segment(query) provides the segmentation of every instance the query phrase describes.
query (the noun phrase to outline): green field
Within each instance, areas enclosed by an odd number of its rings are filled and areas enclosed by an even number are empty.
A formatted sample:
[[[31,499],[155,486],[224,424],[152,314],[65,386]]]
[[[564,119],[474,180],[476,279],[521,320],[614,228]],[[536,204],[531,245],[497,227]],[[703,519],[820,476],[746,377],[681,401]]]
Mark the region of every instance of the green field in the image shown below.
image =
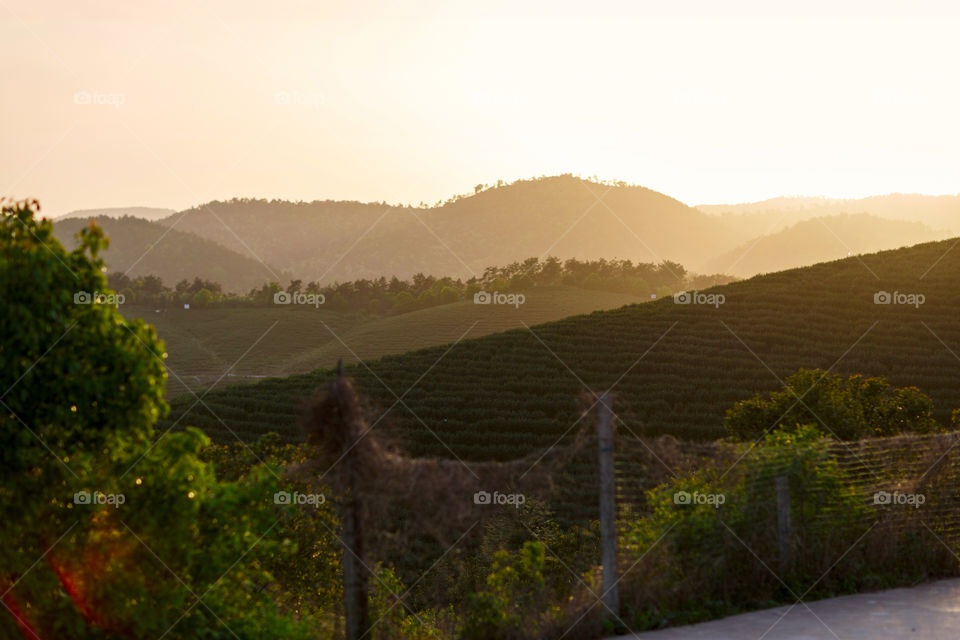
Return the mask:
[[[598,310],[615,308],[641,300],[634,295],[561,286],[536,288],[525,292],[526,302],[517,308],[505,305],[476,305],[471,301],[463,301],[393,316],[371,316],[306,306],[273,306],[264,308],[226,307],[195,309],[170,308],[159,312],[153,308],[130,306],[121,308],[127,318],[139,317],[154,325],[167,346],[169,370],[168,396],[173,397],[186,393],[188,386],[195,391],[205,388],[228,373],[216,388],[233,382],[332,368],[341,356],[345,363],[370,360],[455,341],[462,336],[470,338]]]
[[[375,375],[360,365],[349,368],[372,405],[371,420],[390,409],[382,423],[396,428],[413,454],[482,459],[509,459],[556,443],[578,419],[577,399],[586,384],[598,390],[614,384],[622,430],[651,435],[669,433],[686,438],[706,439],[721,436],[723,414],[735,401],[781,386],[778,380],[803,367],[886,376],[897,386],[916,385],[935,400],[935,416],[943,422],[960,403],[960,250],[951,250],[954,241],[943,241],[767,275],[713,289],[727,298],[721,306],[675,304],[672,298],[574,317],[532,327],[536,335],[524,328],[461,342],[451,349],[439,346],[367,362]],[[329,370],[216,391],[184,418],[193,398],[177,399],[170,419],[201,427],[217,439],[232,439],[223,424],[245,439],[273,430],[290,439],[299,438],[296,419],[299,403],[330,375]],[[873,304],[876,291],[925,294],[923,306]],[[461,330],[452,327],[449,334],[435,340],[448,343]]]

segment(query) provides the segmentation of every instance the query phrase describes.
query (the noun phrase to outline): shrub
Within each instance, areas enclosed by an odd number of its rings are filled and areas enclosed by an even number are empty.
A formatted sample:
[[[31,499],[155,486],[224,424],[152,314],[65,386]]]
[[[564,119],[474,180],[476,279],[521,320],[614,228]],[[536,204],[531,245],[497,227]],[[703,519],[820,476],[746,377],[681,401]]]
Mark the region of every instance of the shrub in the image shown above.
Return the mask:
[[[492,571],[486,579],[486,588],[470,598],[465,624],[461,636],[462,640],[479,640],[496,637],[505,639],[535,637],[541,625],[541,617],[546,604],[546,584],[543,574],[545,559],[545,546],[539,542],[526,542],[520,551],[513,553],[502,551],[495,553]]]
[[[828,452],[829,439],[815,427],[807,425],[777,430],[747,452],[731,473],[721,468],[708,468],[677,478],[648,492],[649,515],[632,520],[623,541],[626,556],[639,562],[622,583],[623,602],[633,623],[644,628],[689,623],[787,601],[815,586],[818,593],[852,589],[836,577],[844,574],[843,569],[830,574],[831,567],[867,529],[869,513],[863,500],[851,487],[842,469]],[[776,499],[774,479],[785,475],[790,480],[794,559],[792,567],[780,568]],[[702,501],[682,499],[684,493],[693,496],[723,496],[722,500]]]
[[[786,379],[786,388],[761,395],[737,403],[727,411],[724,426],[729,433],[741,439],[756,439],[778,425],[814,424],[842,440],[891,435],[908,432],[927,433],[944,428],[932,418],[933,401],[914,387],[894,388],[883,377],[867,377],[856,375],[846,378],[820,370],[802,369]]]

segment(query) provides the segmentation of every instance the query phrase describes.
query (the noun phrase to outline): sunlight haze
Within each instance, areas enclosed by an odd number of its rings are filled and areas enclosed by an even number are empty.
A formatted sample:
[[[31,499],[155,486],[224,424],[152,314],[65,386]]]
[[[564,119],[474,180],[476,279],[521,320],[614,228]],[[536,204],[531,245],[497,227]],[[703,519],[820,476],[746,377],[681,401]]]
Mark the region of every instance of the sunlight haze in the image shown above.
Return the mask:
[[[857,1],[760,2],[333,0],[0,0],[0,137],[0,639],[85,640],[234,638],[238,640],[904,640],[958,640],[960,607],[960,3]]]
[[[861,197],[892,192],[954,194],[960,174],[960,93],[951,67],[960,56],[956,6],[948,3],[632,3],[487,3],[175,2],[143,4],[5,1],[0,7],[0,30],[7,52],[0,63],[5,89],[0,115],[5,152],[0,164],[4,195],[41,198],[47,216],[84,208],[138,205],[181,209],[212,200],[244,196],[297,200],[342,199],[432,204],[483,183],[567,172],[640,184],[693,204],[746,202],[782,195]]]

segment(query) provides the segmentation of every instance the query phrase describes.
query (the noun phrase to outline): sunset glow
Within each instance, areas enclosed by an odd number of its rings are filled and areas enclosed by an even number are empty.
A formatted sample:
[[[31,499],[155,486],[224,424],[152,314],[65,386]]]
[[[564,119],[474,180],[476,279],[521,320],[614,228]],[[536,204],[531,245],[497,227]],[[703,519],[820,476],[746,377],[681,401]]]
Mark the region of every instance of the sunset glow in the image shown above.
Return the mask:
[[[447,3],[296,2],[38,3],[15,0],[0,7],[0,32],[9,54],[0,63],[6,89],[0,119],[6,151],[0,163],[4,194],[42,197],[49,215],[82,208],[139,205],[183,208],[210,200],[237,196],[429,203],[471,190],[476,183],[566,172],[642,184],[691,204],[756,200],[786,194],[856,197],[892,192],[957,193],[960,97],[951,68],[960,55],[955,29],[959,9],[948,3],[813,2],[788,5],[764,2],[620,3]],[[86,91],[91,104],[74,103]]]

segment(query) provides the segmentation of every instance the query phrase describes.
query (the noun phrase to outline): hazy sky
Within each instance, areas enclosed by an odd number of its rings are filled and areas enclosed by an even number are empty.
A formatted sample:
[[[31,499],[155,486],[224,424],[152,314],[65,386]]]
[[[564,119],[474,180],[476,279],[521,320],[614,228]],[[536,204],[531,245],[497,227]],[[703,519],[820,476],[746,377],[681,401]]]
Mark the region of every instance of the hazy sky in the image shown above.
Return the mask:
[[[408,2],[403,3],[167,0],[160,2],[0,0],[0,77],[4,82],[0,121],[0,195],[40,198],[47,215],[82,208],[135,205],[181,208],[210,200],[241,196],[312,200],[331,198],[426,203],[471,190],[475,183],[566,172],[643,184],[688,203],[739,202],[792,193],[852,197],[892,192],[960,193],[960,4],[943,2],[606,2]]]

